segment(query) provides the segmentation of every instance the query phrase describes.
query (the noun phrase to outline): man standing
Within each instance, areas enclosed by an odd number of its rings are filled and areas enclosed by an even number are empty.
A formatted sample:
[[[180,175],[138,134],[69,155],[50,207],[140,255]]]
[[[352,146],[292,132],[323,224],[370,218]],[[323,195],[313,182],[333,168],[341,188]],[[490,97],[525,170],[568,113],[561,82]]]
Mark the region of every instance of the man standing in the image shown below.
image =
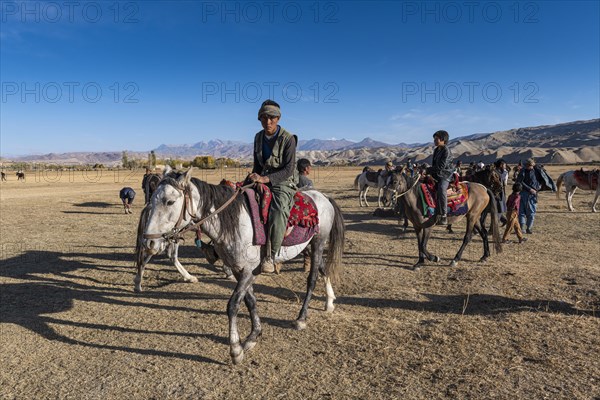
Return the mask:
[[[541,185],[536,176],[534,168],[535,166],[535,161],[531,158],[526,161],[525,167],[520,171],[516,181],[517,183],[521,183],[523,188],[521,194],[519,217],[519,222],[521,226],[521,231],[526,229],[526,234],[532,234],[532,227],[534,222],[537,206],[537,193],[540,189]]]
[[[254,141],[254,167],[248,178],[253,182],[261,183],[269,185],[273,196],[271,203],[268,222],[268,236],[267,251],[261,263],[261,272],[270,273],[275,271],[273,260],[280,248],[287,228],[287,223],[293,203],[293,198],[297,188],[298,178],[295,159],[297,137],[278,125],[281,115],[280,106],[275,101],[267,100],[261,104],[258,114],[258,118],[261,122],[263,129],[256,134]]]
[[[428,168],[428,172],[436,181],[437,203],[436,205],[437,225],[447,225],[447,190],[454,171],[451,152],[447,146],[449,135],[447,131],[439,130],[433,134],[435,149],[433,154],[432,167]]]

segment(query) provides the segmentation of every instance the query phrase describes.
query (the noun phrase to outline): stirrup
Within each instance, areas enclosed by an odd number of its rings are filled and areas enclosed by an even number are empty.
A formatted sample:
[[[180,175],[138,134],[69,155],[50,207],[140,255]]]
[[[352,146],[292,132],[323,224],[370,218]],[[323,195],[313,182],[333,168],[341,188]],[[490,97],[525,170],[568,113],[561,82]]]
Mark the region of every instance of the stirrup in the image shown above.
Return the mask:
[[[272,257],[268,256],[261,261],[261,272],[266,273],[274,273],[275,271],[275,267],[274,262]]]

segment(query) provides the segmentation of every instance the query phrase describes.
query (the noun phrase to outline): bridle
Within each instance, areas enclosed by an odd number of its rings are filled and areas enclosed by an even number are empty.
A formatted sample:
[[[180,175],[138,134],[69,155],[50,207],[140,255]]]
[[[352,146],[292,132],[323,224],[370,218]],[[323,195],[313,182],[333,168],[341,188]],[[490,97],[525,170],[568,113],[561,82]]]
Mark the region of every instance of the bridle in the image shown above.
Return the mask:
[[[237,188],[232,197],[212,213],[203,218],[199,219],[195,212],[189,210],[194,210],[190,186],[184,186],[184,187],[172,185],[176,190],[183,194],[184,198],[184,203],[180,214],[176,224],[170,231],[163,233],[143,233],[143,239],[157,239],[161,238],[171,242],[177,242],[182,239],[184,233],[192,230],[199,231],[204,222],[222,211],[234,201],[241,192],[255,184],[253,183]],[[187,214],[192,218],[187,225],[181,226]]]
[[[417,175],[415,178],[414,176],[414,181],[410,188],[409,188],[405,191],[399,194],[398,195],[394,189],[394,194],[392,197],[394,202],[401,197],[405,195],[413,189],[419,181],[419,177]],[[407,180],[407,178],[405,175],[405,180]]]

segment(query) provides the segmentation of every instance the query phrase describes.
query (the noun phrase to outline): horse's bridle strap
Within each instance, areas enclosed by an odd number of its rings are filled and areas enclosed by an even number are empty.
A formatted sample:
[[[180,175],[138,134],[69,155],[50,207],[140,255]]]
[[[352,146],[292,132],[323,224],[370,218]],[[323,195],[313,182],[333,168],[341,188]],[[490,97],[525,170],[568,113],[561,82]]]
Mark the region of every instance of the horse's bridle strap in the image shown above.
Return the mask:
[[[237,188],[232,197],[230,198],[222,205],[212,213],[200,220],[194,221],[197,218],[195,214],[188,213],[192,218],[192,223],[180,229],[179,226],[185,217],[187,209],[192,209],[191,191],[187,188],[182,189],[178,188],[178,190],[183,190],[184,196],[184,204],[178,220],[171,232],[151,234],[143,234],[144,239],[154,239],[163,238],[169,240],[177,240],[181,238],[183,233],[193,230],[199,230],[202,224],[207,220],[221,212],[235,200],[239,194],[243,192],[246,189],[254,185],[253,183]]]

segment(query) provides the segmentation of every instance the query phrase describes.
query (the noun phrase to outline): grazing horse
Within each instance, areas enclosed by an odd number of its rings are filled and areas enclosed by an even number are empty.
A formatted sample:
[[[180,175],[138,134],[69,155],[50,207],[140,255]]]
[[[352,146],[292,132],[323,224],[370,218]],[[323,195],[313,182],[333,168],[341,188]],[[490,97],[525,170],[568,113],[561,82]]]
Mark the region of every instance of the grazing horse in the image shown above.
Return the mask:
[[[20,171],[18,172],[16,172],[17,179],[18,181],[23,180],[21,181],[25,182],[25,173]]]
[[[7,181],[6,173],[2,171],[1,173],[0,171],[1,177],[1,181]]]
[[[427,217],[423,215],[419,191],[419,177],[411,178],[400,172],[394,172],[391,179],[390,186],[395,192],[394,197],[403,203],[404,211],[415,229],[418,241],[419,257],[418,262],[413,266],[413,270],[417,270],[424,265],[425,257],[430,261],[437,262],[441,259],[427,250],[427,245],[432,229],[436,222],[436,217]],[[490,255],[488,233],[481,221],[481,215],[487,207],[493,197],[491,191],[480,184],[471,182],[466,182],[468,189],[468,198],[467,202],[468,210],[466,214],[457,216],[448,215],[449,222],[454,223],[466,216],[467,222],[466,230],[461,247],[449,265],[455,267],[461,259],[463,251],[472,238],[474,230],[480,234],[483,241],[484,253],[480,261],[485,261]],[[495,202],[491,201],[491,214],[492,220],[491,227],[495,249],[497,253],[502,251],[498,220],[498,214]]]
[[[243,196],[237,196],[242,192],[223,185],[212,185],[192,177],[190,168],[187,172],[164,178],[151,198],[150,209],[144,233],[140,238],[147,254],[155,254],[163,250],[168,242],[173,240],[186,230],[197,229],[210,238],[218,255],[232,270],[237,280],[237,284],[228,303],[230,355],[234,364],[241,362],[245,352],[255,346],[262,332],[253,287],[256,275],[260,274],[261,247],[253,244],[254,233],[249,208]],[[318,211],[319,220],[317,233],[302,244],[282,247],[274,261],[280,262],[292,259],[310,245],[311,253],[311,268],[307,283],[307,293],[295,325],[297,329],[305,329],[309,302],[313,292],[319,272],[324,275],[326,288],[326,311],[331,312],[334,308],[333,301],[335,297],[331,283],[339,274],[343,252],[345,229],[341,211],[334,201],[314,189],[301,192],[313,200]],[[250,334],[241,342],[238,330],[237,319],[242,299],[248,308],[252,326]],[[143,266],[135,278],[136,286],[141,282]],[[326,242],[330,242],[326,263],[323,257]]]
[[[366,166],[360,174],[355,177],[354,185],[359,191],[359,203],[361,208],[363,205],[363,199],[366,206],[368,207],[367,194],[369,187],[374,187],[378,188],[378,206],[382,208],[382,203],[383,191],[386,186],[387,177],[389,173],[384,173],[382,169],[375,171],[368,166]]]
[[[560,175],[557,181],[557,198],[560,198],[560,188],[564,181],[564,183],[566,194],[566,198],[569,211],[575,211],[572,205],[572,197],[577,188],[584,190],[595,190],[595,196],[592,205],[592,212],[597,212],[596,205],[600,196],[600,186],[599,182],[600,178],[600,169],[596,169],[592,171],[585,171],[582,170],[568,171]]]
[[[142,185],[143,190],[145,195],[145,204],[148,204],[152,195],[159,183],[162,178],[161,174],[157,174],[151,173],[153,174],[145,174],[143,178]]]

